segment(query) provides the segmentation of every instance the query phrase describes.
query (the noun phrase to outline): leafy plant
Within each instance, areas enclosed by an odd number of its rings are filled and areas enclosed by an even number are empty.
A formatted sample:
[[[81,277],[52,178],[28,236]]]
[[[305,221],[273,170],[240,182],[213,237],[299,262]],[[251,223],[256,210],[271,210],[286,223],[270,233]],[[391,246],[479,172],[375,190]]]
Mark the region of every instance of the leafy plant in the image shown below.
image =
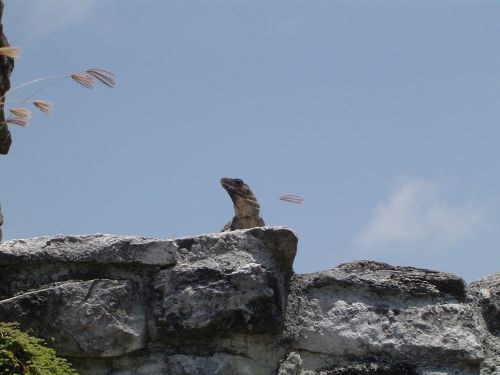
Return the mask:
[[[0,375],[79,375],[65,359],[57,357],[55,351],[45,346],[44,340],[33,337],[19,330],[18,326],[13,323],[0,323]]]

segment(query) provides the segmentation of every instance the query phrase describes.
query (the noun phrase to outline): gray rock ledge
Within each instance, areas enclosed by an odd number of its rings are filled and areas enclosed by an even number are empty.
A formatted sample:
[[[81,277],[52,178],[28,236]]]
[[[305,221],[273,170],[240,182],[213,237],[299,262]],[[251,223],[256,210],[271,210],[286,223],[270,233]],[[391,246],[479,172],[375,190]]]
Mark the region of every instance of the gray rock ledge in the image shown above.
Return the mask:
[[[21,327],[49,340],[57,351],[68,358],[83,375],[234,375],[323,375],[342,374],[405,375],[485,375],[500,374],[500,274],[495,274],[466,286],[462,279],[452,274],[367,261],[345,263],[333,269],[306,275],[294,275],[292,267],[297,247],[297,236],[285,227],[265,227],[167,240],[111,235],[59,236],[10,241],[0,244],[0,321],[18,321]]]

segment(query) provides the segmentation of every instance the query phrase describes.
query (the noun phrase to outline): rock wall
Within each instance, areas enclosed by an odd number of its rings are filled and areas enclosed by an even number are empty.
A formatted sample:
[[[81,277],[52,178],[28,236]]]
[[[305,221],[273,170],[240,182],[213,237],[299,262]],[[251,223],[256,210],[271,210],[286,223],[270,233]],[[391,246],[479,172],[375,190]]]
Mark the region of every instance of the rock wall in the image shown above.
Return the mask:
[[[451,274],[365,261],[343,264],[334,269],[307,275],[294,275],[292,269],[297,243],[296,234],[283,227],[265,227],[238,231],[167,240],[105,235],[43,237],[27,240],[8,241],[0,245],[0,321],[16,321],[36,335],[53,339],[50,344],[62,355],[68,358],[82,374],[103,375],[220,374],[284,375],[343,374],[417,374],[421,375],[470,374],[500,374],[500,273],[466,286],[463,280]]]
[[[8,126],[5,122],[4,107],[4,100],[6,92],[10,89],[10,76],[14,66],[14,59],[3,56],[0,56],[0,154],[8,154],[12,141],[10,132]],[[4,47],[9,46],[8,40],[3,32],[3,26],[1,22],[4,8],[4,2],[0,0],[0,47]]]

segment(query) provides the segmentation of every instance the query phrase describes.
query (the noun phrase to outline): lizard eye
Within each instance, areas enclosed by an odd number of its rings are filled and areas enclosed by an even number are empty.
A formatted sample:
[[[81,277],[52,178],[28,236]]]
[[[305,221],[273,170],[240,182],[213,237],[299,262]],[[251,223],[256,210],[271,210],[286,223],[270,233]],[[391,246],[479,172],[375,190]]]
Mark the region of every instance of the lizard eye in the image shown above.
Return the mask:
[[[235,182],[240,185],[244,184],[242,183],[244,182],[240,179],[235,179]]]

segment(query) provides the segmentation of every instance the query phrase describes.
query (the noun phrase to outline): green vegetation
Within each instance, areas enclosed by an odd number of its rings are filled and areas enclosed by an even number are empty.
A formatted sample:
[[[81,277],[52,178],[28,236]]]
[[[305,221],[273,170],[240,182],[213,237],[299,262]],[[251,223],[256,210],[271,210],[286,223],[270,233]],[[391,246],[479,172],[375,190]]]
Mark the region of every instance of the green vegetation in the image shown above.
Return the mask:
[[[45,342],[41,339],[33,337],[19,330],[16,324],[10,323],[0,323],[0,375],[79,375],[65,359],[57,357],[54,350],[46,347]]]

